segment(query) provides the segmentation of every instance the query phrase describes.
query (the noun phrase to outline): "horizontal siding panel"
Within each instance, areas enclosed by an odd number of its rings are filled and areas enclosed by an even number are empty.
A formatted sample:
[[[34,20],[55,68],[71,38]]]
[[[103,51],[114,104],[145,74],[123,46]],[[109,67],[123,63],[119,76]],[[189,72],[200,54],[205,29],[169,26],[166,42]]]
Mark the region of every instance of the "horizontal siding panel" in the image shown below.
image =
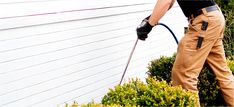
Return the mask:
[[[128,4],[121,5],[118,3],[110,3],[113,5],[109,5],[105,2],[101,1],[93,3],[86,3],[86,1],[84,6],[84,2],[78,3],[77,2],[79,1],[74,1],[76,2],[72,5],[77,4],[75,9],[70,9],[72,8],[60,10],[55,10],[51,12],[47,12],[49,10],[51,11],[51,7],[45,8],[47,7],[42,7],[44,8],[46,12],[41,11],[42,8],[37,6],[43,6],[41,3],[41,5],[35,4],[36,6],[32,6],[32,4],[28,4],[20,6],[21,8],[24,7],[28,7],[24,10],[23,8],[21,11],[30,10],[28,13],[23,13],[18,10],[18,9],[12,12],[15,13],[22,13],[24,15],[6,15],[4,14],[0,16],[6,16],[4,17],[0,17],[0,22],[2,23],[0,27],[0,30],[9,29],[19,28],[24,27],[30,27],[43,25],[61,23],[72,21],[86,20],[89,19],[107,17],[119,15],[124,14],[122,15],[127,14],[139,12],[143,12],[149,10],[152,4],[153,3],[148,3]],[[67,5],[71,6],[70,2],[66,2],[65,4],[62,4],[62,6],[56,7],[56,5],[52,5],[53,6],[52,11],[55,7],[55,9],[59,9],[64,6],[66,7],[66,3],[70,3]],[[97,6],[93,7],[92,7],[86,6],[86,5],[88,4],[94,4]],[[35,10],[33,9],[36,8],[36,10],[40,10],[40,12],[32,12],[31,10]],[[17,7],[13,5],[9,6],[15,9]],[[43,4],[46,6],[52,6],[48,4],[47,4]],[[4,6],[0,8],[6,8]],[[8,4],[6,6],[9,8]],[[19,4],[16,6],[19,7]],[[83,6],[87,7],[82,8]],[[29,5],[31,6],[26,6]]]
[[[100,0],[96,1],[66,0],[27,0],[23,1],[11,0],[1,0],[0,5],[0,60],[0,106],[6,107],[23,106],[29,106],[37,107],[48,106],[52,107],[57,106],[64,106],[64,102],[71,103],[74,101],[81,103],[86,103],[93,99],[97,102],[100,102],[101,97],[111,88],[119,83],[121,77],[133,45],[137,37],[135,30],[143,18],[149,15],[154,5],[155,1],[130,0],[126,1],[122,0],[117,1],[112,0],[108,1]],[[156,26],[149,35],[149,38],[145,41],[139,41],[133,57],[123,82],[127,82],[129,77],[137,77],[143,80],[148,75],[145,75],[149,61],[159,57],[161,55],[172,55],[176,50],[177,45],[169,32],[161,26]],[[177,3],[163,18],[160,22],[167,24],[175,33],[179,40],[183,36],[183,28],[187,23]],[[4,10],[6,8],[10,9],[8,11]]]

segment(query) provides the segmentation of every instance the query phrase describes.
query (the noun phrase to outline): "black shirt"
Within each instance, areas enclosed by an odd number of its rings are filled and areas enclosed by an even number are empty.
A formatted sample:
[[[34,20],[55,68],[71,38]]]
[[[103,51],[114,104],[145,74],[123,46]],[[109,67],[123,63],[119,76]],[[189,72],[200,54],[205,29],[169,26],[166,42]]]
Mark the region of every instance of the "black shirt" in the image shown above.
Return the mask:
[[[177,1],[186,17],[192,16],[190,15],[195,12],[196,11],[197,11],[205,7],[211,6],[216,4],[215,3],[214,0],[177,0]]]

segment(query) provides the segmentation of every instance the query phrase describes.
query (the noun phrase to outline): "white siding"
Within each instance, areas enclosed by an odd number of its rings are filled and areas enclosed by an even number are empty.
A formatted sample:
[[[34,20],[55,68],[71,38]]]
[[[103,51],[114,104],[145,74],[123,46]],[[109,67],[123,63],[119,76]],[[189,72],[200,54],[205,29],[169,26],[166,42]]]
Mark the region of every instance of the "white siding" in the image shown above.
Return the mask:
[[[152,0],[88,0],[29,0],[25,1],[13,0],[1,0],[0,3],[0,107],[21,107],[30,106],[47,107],[64,106],[64,102],[70,103],[76,101],[79,103],[87,103],[93,99],[97,102],[100,102],[101,97],[111,88],[119,83],[128,58],[136,39],[136,34],[135,29],[144,17],[148,16],[153,8],[156,1]],[[166,29],[161,26],[156,26],[150,34],[146,41],[139,41],[131,62],[129,67],[125,76],[125,82],[131,77],[137,77],[143,79],[146,77],[147,66],[150,61],[157,58],[161,55],[171,55],[176,51],[177,45],[170,33]],[[183,28],[187,23],[177,3],[163,18],[160,22],[167,24],[175,33],[179,40],[183,35]]]

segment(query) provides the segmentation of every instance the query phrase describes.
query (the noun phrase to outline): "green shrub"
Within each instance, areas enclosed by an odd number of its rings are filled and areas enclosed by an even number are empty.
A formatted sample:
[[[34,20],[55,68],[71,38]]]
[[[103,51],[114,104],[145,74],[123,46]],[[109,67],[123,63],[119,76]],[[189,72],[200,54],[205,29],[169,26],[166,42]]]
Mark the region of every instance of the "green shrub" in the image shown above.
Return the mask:
[[[94,103],[94,101],[91,102],[87,104],[83,104],[78,107],[122,107],[119,105],[108,105],[104,106],[103,104],[98,103]]]
[[[138,79],[134,80],[132,80],[128,83],[123,84],[122,86],[118,85],[113,89],[109,89],[111,90],[104,96],[102,100],[102,104],[107,105],[120,104],[118,105],[127,106],[153,106],[157,107],[158,106],[181,106],[179,107],[187,106],[191,106],[191,107],[195,106],[196,101],[197,97],[196,94],[183,90],[182,87],[173,87],[169,84],[164,81],[160,81],[153,79],[149,78],[146,80],[147,84],[145,84],[139,80]]]
[[[227,60],[227,63],[230,69],[233,73],[234,75],[234,60],[229,60],[231,59]]]
[[[222,96],[220,88],[218,85],[218,83],[215,77],[215,76],[208,66],[209,65],[205,65],[202,70],[198,78],[199,79],[198,83],[198,87],[200,99],[201,106],[220,106],[225,105],[225,103]]]
[[[149,74],[147,75],[151,77],[155,77],[159,80],[164,80],[169,83],[170,81],[171,83],[171,71],[173,66],[173,62],[174,64],[176,54],[175,54],[171,57],[161,56],[160,58],[155,60],[151,61],[149,66],[148,67],[148,72],[145,73]]]
[[[75,103],[74,101],[74,103],[70,105],[66,103],[67,104],[63,107],[122,107],[119,105],[108,105],[104,106],[104,105],[99,103],[95,103],[93,100],[92,102],[88,102],[90,103],[78,105],[78,103]],[[132,105],[131,107],[133,107]],[[58,105],[58,107],[59,107],[59,106]],[[129,105],[129,107],[130,107],[130,106]]]
[[[205,65],[202,70],[198,78],[199,79],[198,84],[199,96],[201,105],[208,106],[206,105],[213,106],[224,105],[224,101],[221,94],[220,89],[219,91],[220,87],[217,84],[217,80],[216,80],[214,75],[207,65]],[[159,80],[165,80],[168,82],[172,81],[171,80],[171,72],[175,59],[175,55],[171,56],[173,57],[167,57],[163,56],[158,59],[151,61],[148,67],[148,69],[147,73],[149,77],[154,77]],[[233,60],[229,60],[227,61],[228,65],[233,72],[234,75],[234,62]]]
[[[226,4],[225,5],[224,0],[216,0],[216,3],[220,6],[223,13],[225,17],[226,21],[226,27],[225,29],[223,42],[226,55],[227,56],[233,56],[234,54],[234,0],[228,0],[228,4]]]

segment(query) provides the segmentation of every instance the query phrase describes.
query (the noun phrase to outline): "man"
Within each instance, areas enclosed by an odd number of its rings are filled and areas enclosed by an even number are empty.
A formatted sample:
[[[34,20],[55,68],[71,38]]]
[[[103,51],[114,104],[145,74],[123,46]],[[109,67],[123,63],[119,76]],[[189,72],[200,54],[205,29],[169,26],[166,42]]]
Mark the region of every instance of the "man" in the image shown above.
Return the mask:
[[[188,19],[189,20],[188,31],[185,35],[180,42],[178,47],[176,59],[172,71],[172,78],[173,86],[181,85],[185,89],[198,94],[197,83],[199,74],[205,62],[207,62],[214,72],[218,81],[223,94],[223,96],[228,106],[234,106],[234,78],[230,70],[227,66],[222,41],[225,25],[225,20],[222,13],[218,7],[213,0],[177,0],[177,1],[183,12]],[[151,15],[143,20],[141,24],[137,27],[137,31],[138,39],[142,40],[146,40],[148,34],[151,30],[171,7],[174,4],[175,0],[158,0]]]

